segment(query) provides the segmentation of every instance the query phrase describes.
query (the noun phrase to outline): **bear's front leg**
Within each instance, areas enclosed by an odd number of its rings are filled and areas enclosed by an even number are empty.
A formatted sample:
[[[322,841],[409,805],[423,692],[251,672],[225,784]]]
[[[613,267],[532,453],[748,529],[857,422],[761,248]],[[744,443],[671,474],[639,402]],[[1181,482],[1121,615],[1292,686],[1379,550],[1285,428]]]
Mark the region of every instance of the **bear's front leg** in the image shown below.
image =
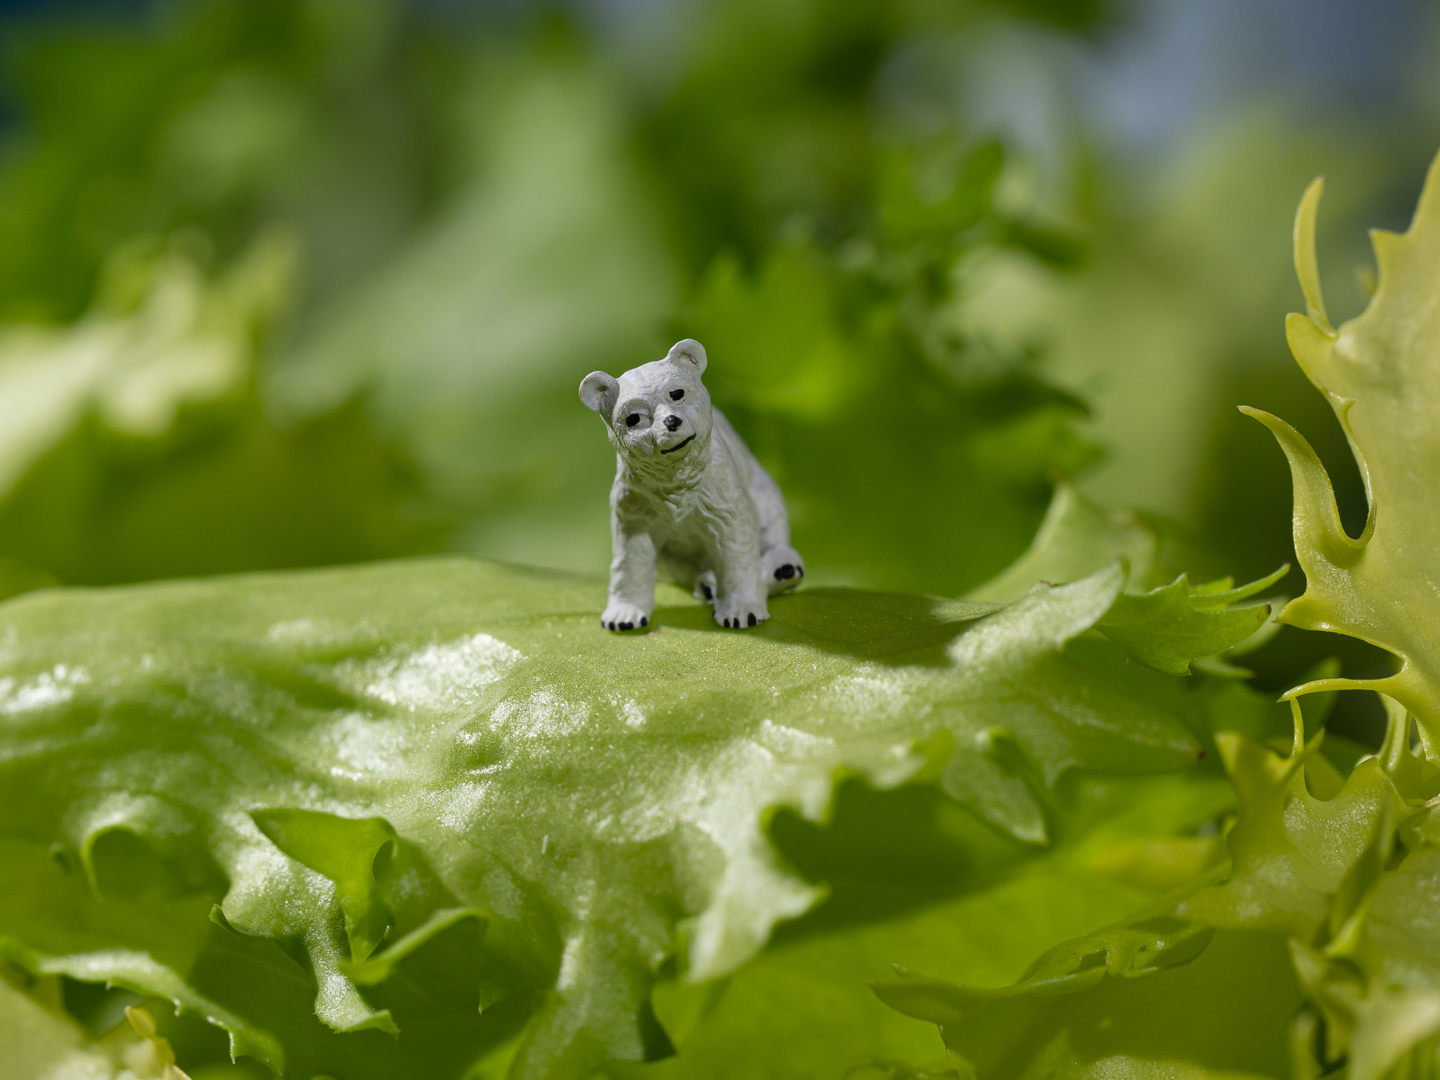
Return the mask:
[[[767,594],[761,574],[758,531],[741,527],[721,536],[716,571],[717,589],[714,605],[714,617],[719,624],[728,628],[754,627],[768,619]]]
[[[648,532],[628,530],[618,519],[612,526],[614,553],[611,566],[608,604],[601,618],[602,626],[613,631],[625,631],[647,626],[655,605],[655,588],[657,577],[655,544]]]

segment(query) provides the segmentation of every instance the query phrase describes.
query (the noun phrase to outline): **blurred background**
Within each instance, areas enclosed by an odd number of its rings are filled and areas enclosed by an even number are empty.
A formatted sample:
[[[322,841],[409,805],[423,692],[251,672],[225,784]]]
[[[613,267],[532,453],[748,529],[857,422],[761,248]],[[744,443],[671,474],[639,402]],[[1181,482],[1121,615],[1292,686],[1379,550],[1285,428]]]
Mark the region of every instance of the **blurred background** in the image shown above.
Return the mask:
[[[1440,133],[1440,23],[1421,0],[737,0],[177,0],[85,2],[0,2],[0,595],[51,582],[91,585],[459,551],[598,575],[608,563],[607,492],[614,464],[600,424],[575,398],[582,375],[651,361],[684,335],[706,343],[712,394],[784,487],[813,581],[957,595],[990,577],[1024,549],[1061,477],[1107,506],[1137,508],[1164,523],[1182,565],[1200,575],[1260,576],[1292,557],[1288,471],[1266,431],[1234,410],[1244,403],[1276,411],[1306,431],[1336,475],[1345,519],[1358,528],[1365,502],[1337,423],[1287,355],[1281,320],[1302,303],[1289,261],[1293,208],[1313,175],[1329,175],[1319,246],[1332,318],[1358,313],[1374,280],[1366,227],[1404,228]],[[1335,646],[1290,631],[1256,659],[1262,680],[1279,686]],[[1383,662],[1355,648],[1351,671]]]

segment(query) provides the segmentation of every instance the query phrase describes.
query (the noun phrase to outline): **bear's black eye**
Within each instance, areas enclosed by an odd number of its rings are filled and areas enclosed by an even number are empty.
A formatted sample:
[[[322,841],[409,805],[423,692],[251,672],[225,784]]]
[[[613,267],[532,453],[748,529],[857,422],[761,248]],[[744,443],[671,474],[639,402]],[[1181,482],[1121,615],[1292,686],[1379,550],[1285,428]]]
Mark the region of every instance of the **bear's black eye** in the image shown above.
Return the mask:
[[[632,413],[627,416],[625,420],[627,427],[633,427],[640,422],[640,415],[637,413]]]
[[[684,397],[684,389],[676,389],[670,392],[669,396],[671,400],[678,401]]]

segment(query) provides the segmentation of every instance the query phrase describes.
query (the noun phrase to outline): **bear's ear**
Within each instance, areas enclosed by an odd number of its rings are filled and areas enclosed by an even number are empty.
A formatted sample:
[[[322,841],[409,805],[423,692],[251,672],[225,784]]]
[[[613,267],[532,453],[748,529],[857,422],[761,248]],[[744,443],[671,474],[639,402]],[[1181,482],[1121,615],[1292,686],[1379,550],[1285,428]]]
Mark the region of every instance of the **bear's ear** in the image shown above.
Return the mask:
[[[609,423],[617,398],[617,380],[603,371],[595,371],[585,377],[579,387],[580,400],[588,408],[599,413]]]
[[[673,345],[668,352],[666,359],[675,363],[686,362],[694,365],[697,376],[703,373],[707,365],[706,351],[701,343],[693,339],[684,339]]]

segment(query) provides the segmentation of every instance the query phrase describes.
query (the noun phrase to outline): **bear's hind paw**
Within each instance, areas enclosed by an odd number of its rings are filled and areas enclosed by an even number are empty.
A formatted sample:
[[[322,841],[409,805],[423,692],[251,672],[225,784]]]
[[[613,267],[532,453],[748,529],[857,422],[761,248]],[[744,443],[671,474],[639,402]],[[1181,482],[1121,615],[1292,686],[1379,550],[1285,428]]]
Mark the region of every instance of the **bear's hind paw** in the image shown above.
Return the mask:
[[[717,585],[715,573],[707,570],[697,576],[693,592],[696,599],[708,603],[714,603],[717,590]]]
[[[769,549],[763,553],[761,563],[762,573],[769,595],[795,588],[805,576],[805,565],[803,559],[795,549],[786,546]]]

